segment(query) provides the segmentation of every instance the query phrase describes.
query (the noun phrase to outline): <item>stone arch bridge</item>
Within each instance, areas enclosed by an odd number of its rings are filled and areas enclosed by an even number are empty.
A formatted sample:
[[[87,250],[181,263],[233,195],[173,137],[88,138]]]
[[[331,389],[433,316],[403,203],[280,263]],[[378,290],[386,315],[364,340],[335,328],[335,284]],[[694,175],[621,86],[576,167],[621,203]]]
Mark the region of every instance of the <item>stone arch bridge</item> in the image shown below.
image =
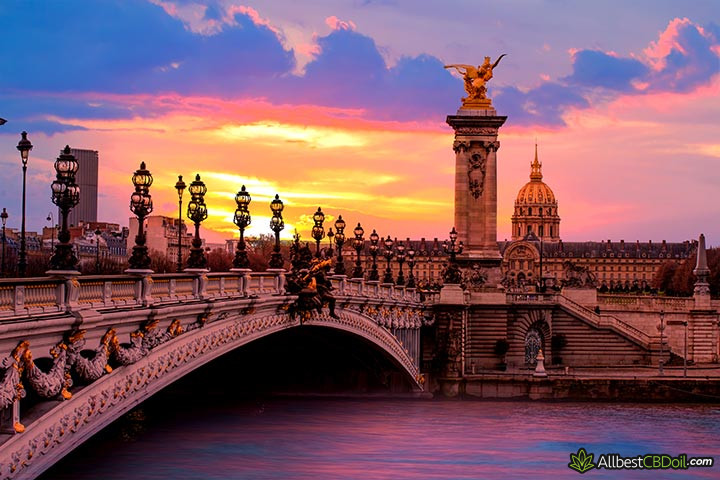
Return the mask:
[[[284,271],[252,273],[129,275],[29,279],[0,284],[0,355],[4,372],[0,386],[3,432],[0,437],[0,478],[34,478],[81,443],[152,394],[208,362],[257,339],[305,325],[335,329],[357,337],[381,353],[395,366],[405,384],[422,391],[424,379],[419,371],[420,351],[420,326],[432,322],[418,291],[338,276],[332,279],[337,300],[336,313],[295,311],[296,296],[284,294]],[[27,394],[33,401],[28,406]]]

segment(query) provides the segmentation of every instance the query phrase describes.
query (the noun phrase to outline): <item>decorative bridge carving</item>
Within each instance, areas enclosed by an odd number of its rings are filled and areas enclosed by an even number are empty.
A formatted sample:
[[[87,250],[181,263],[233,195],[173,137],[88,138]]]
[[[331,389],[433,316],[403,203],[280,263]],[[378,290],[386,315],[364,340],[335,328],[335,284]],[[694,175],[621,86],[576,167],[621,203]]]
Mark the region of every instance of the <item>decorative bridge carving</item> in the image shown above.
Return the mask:
[[[76,446],[144,399],[198,367],[244,344],[284,329],[300,327],[301,318],[288,312],[296,297],[283,294],[284,280],[278,275],[261,274],[191,276],[187,275],[158,275],[155,279],[120,276],[71,282],[45,280],[41,283],[26,282],[12,287],[23,291],[24,300],[18,303],[18,295],[12,295],[11,308],[0,309],[0,321],[5,328],[0,335],[0,348],[6,347],[6,357],[0,366],[0,406],[5,410],[6,430],[16,434],[0,436],[0,478],[34,478]],[[339,329],[364,338],[381,348],[416,388],[421,389],[424,380],[419,373],[419,328],[432,320],[414,289],[396,288],[340,277],[331,279],[336,289],[337,316],[316,312],[302,317],[302,324]],[[60,401],[48,410],[40,409],[23,419],[18,406],[27,389],[40,401]],[[51,346],[54,362],[50,369],[33,361],[33,355],[42,358]],[[27,299],[40,298],[40,292],[46,296],[43,307],[27,304]],[[26,329],[28,315],[33,315],[34,333]],[[50,291],[55,295],[55,304],[49,301]]]

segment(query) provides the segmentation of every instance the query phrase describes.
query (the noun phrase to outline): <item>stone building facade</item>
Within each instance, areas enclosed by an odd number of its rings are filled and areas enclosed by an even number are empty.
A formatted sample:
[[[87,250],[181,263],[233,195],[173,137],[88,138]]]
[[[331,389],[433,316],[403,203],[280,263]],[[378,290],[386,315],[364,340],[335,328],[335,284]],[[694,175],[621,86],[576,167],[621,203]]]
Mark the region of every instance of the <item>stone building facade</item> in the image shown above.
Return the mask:
[[[662,264],[669,260],[682,261],[692,256],[696,248],[696,241],[676,243],[650,241],[646,243],[618,241],[563,242],[560,236],[560,217],[558,211],[558,201],[550,187],[542,181],[542,165],[539,161],[536,146],[535,159],[531,164],[530,181],[520,189],[516,199],[512,222],[512,240],[499,242],[499,248],[503,256],[504,282],[509,286],[521,287],[538,284],[541,270],[544,282],[560,283],[569,281],[574,273],[585,272],[588,280],[600,289],[644,289],[648,287]]]

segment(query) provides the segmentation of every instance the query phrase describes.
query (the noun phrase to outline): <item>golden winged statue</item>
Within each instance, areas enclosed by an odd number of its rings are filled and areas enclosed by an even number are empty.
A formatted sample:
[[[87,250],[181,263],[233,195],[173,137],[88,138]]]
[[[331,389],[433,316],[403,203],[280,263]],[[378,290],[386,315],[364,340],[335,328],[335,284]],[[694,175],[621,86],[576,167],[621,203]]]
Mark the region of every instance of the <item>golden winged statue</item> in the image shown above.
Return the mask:
[[[489,107],[491,102],[486,96],[487,92],[486,84],[493,76],[493,71],[500,61],[507,54],[501,54],[494,63],[491,63],[491,58],[486,56],[483,64],[476,67],[472,65],[462,64],[457,64],[447,65],[443,68],[454,68],[464,76],[464,85],[468,96],[462,99],[464,107],[472,106]]]

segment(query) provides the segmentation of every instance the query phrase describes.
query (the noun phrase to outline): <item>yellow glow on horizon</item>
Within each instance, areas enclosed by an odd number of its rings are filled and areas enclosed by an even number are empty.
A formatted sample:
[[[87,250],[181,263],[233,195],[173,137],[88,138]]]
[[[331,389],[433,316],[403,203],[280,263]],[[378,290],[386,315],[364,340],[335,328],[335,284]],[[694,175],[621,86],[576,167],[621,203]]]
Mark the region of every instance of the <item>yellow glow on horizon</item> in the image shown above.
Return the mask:
[[[369,142],[356,132],[352,133],[348,131],[322,127],[315,127],[285,124],[275,121],[260,121],[251,124],[237,125],[227,124],[216,130],[216,134],[231,140],[253,140],[278,141],[286,143],[305,143],[311,146],[319,148],[355,147],[363,147]]]

